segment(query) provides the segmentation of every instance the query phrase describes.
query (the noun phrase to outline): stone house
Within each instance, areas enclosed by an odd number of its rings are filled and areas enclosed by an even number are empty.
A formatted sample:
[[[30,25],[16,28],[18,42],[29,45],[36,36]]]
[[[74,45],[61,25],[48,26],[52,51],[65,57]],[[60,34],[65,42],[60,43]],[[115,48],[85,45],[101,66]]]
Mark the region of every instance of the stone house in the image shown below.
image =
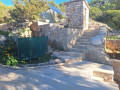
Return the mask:
[[[66,22],[68,23],[69,27],[74,28],[76,28],[82,30],[88,30],[89,18],[89,10],[90,8],[86,0],[72,0],[70,1],[65,3],[66,9]]]

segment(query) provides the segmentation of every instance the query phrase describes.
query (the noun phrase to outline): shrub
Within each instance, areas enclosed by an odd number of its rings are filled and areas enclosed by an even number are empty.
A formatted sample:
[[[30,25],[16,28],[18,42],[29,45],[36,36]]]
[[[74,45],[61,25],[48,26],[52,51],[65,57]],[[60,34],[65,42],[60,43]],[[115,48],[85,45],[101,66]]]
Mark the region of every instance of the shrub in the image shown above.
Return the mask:
[[[18,62],[18,60],[13,56],[7,56],[3,58],[3,64],[10,66],[17,66]]]
[[[10,33],[11,32],[5,31],[0,30],[0,35],[5,35],[7,38],[8,36]]]
[[[16,66],[18,63],[16,56],[17,56],[17,51],[15,42],[12,40],[6,40],[4,46],[1,44],[0,47],[0,63],[10,66]]]

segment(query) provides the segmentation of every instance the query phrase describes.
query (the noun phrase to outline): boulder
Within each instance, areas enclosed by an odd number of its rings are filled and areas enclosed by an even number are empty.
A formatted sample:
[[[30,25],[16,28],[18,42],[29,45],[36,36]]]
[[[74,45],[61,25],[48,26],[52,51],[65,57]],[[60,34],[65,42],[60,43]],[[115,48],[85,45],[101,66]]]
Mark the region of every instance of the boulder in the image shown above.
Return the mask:
[[[54,60],[50,60],[49,63],[51,64],[55,64],[55,61]]]
[[[55,59],[55,64],[59,64],[63,62],[59,59]]]

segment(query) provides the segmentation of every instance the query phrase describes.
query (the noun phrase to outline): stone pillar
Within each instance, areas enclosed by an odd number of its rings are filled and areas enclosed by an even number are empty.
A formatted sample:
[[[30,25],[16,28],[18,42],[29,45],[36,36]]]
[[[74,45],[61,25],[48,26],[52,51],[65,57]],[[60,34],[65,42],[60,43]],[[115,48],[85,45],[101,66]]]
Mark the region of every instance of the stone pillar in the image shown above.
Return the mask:
[[[113,63],[114,75],[114,80],[119,86],[119,90],[120,90],[120,60],[114,60]]]

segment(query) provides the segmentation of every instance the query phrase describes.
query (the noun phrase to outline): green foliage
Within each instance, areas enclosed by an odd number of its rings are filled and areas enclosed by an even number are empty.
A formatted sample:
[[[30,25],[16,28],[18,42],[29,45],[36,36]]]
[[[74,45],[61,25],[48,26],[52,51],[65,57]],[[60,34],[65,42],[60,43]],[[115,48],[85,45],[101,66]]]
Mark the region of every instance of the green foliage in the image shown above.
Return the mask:
[[[10,66],[17,66],[18,64],[18,60],[15,60],[17,59],[13,56],[7,56],[3,58],[3,64]]]
[[[11,32],[5,31],[0,30],[0,35],[5,35],[7,38],[8,36],[10,33]]]
[[[7,23],[10,19],[11,18],[9,14],[9,10],[12,10],[13,7],[12,6],[8,6],[4,5],[0,0],[0,23]]]
[[[33,21],[31,20],[36,20],[40,19],[40,13],[42,13],[48,10],[49,8],[50,7],[46,4],[48,3],[43,0],[13,0],[13,1],[15,8],[14,9],[10,11],[10,13],[13,19],[18,22],[25,22],[26,20]]]
[[[46,62],[50,61],[51,57],[51,54],[47,54],[43,55],[41,58],[40,56],[40,61],[42,62]]]
[[[36,64],[40,63],[49,62],[51,58],[51,54],[44,54],[44,55],[39,58],[40,59],[35,59],[23,61],[19,62],[22,64]]]
[[[90,8],[90,18],[92,18],[93,19],[107,24],[111,27],[118,30],[120,29],[120,0],[91,0],[93,1],[89,2]]]
[[[91,7],[90,10],[90,15],[91,19],[95,19],[94,20],[103,15],[103,13],[100,9],[95,7]]]
[[[4,46],[1,44],[0,47],[0,63],[10,66],[16,66],[18,63],[18,61],[16,57],[17,57],[17,48],[15,42],[12,40],[6,40]]]
[[[101,6],[101,8],[99,8],[103,11],[110,10],[115,10],[116,9],[116,5],[115,4],[111,4],[109,3],[104,6]]]
[[[54,6],[59,9],[60,9],[60,6],[57,4],[52,0],[48,2],[50,4]]]
[[[117,40],[120,39],[116,36],[107,36],[106,39],[109,40]]]
[[[106,23],[111,27],[116,29],[119,30],[120,28],[120,10],[108,10],[103,12],[103,16],[101,17],[99,17],[99,21]]]

